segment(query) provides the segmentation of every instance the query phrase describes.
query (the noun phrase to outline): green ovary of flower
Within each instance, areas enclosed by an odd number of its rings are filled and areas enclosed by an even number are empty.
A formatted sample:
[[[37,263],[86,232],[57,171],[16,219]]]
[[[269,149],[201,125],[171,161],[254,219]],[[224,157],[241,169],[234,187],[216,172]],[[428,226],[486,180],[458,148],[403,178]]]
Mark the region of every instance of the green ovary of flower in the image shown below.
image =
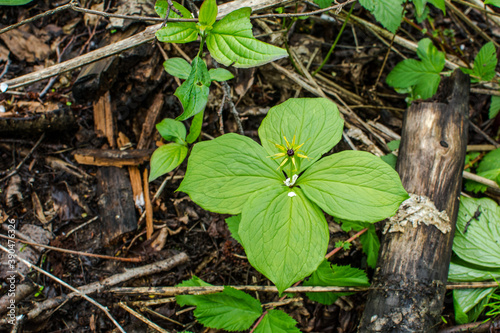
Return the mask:
[[[286,146],[277,143],[273,143],[276,147],[283,152],[275,154],[274,155],[268,156],[274,159],[278,159],[282,157],[285,157],[278,167],[277,170],[283,167],[291,160],[294,167],[294,171],[298,170],[297,164],[295,156],[302,158],[309,159],[305,152],[299,149],[305,144],[305,142],[299,145],[295,145],[296,137],[294,134],[293,139],[291,145],[285,136],[283,136],[286,143]],[[301,154],[301,152],[305,154]]]

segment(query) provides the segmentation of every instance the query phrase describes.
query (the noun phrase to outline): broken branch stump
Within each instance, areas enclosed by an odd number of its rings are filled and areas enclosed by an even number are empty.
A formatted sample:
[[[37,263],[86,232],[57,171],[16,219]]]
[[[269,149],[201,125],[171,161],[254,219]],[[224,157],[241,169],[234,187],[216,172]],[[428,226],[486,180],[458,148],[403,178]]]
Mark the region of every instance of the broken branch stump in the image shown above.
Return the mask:
[[[406,112],[403,124],[402,137],[396,169],[400,175],[403,185],[409,194],[413,194],[417,205],[422,205],[427,196],[437,209],[422,208],[419,212],[410,213],[411,206],[406,200],[401,206],[397,216],[406,209],[407,217],[393,218],[386,225],[387,232],[383,237],[377,266],[368,299],[359,328],[359,332],[432,332],[437,330],[444,301],[445,291],[460,196],[462,171],[466,151],[469,95],[469,77],[457,69],[450,78],[443,79],[436,101],[415,103]]]

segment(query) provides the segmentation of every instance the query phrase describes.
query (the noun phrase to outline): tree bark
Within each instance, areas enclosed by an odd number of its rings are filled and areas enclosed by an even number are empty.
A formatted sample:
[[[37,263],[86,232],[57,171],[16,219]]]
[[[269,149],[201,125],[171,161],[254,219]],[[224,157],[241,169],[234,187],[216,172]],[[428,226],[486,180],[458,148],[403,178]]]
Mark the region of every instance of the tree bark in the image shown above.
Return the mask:
[[[456,69],[452,76],[443,80],[436,98],[431,102],[413,103],[405,114],[398,161],[396,169],[400,175],[403,184],[408,193],[428,197],[437,209],[436,214],[430,213],[432,220],[439,222],[426,225],[427,216],[416,217],[419,213],[414,215],[414,223],[403,224],[401,219],[390,219],[385,228],[395,226],[396,232],[387,232],[383,238],[379,255],[379,260],[366,306],[359,328],[359,332],[432,332],[437,330],[444,300],[445,291],[459,202],[463,166],[467,140],[469,89],[469,77]],[[410,205],[406,202],[401,205],[400,211]],[[449,220],[443,219],[444,210]]]

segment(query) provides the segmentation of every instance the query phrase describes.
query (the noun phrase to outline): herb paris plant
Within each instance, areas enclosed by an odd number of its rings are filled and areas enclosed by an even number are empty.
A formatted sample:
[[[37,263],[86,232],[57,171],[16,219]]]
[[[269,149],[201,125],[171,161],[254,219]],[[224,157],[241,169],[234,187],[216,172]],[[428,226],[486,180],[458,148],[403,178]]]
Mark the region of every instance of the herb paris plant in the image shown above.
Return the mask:
[[[314,272],[323,260],[328,246],[329,232],[323,211],[335,217],[352,221],[375,222],[394,214],[401,202],[408,197],[396,172],[384,162],[367,152],[347,151],[328,156],[320,160],[321,156],[331,150],[341,139],[343,122],[335,104],[324,98],[304,99],[291,99],[271,109],[259,128],[259,135],[262,146],[247,137],[234,134],[227,134],[213,140],[196,144],[189,159],[186,175],[178,190],[189,194],[192,200],[205,209],[218,213],[242,214],[238,230],[238,235],[252,265],[267,277],[274,282],[280,292]],[[288,147],[286,138],[295,138],[295,143],[307,158],[297,158],[295,167],[291,161],[280,167],[283,160],[270,158],[280,152],[279,146]]]

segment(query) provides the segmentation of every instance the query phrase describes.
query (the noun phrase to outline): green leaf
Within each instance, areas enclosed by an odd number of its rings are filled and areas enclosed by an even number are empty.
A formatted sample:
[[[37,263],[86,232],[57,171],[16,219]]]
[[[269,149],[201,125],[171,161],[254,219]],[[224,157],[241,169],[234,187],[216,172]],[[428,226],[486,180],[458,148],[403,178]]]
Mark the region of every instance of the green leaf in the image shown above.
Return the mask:
[[[412,1],[414,5],[418,16],[422,16],[424,13],[425,7],[427,3],[427,0],[412,0]]]
[[[487,153],[484,157],[479,164],[478,168],[476,169],[477,175],[500,183],[500,148]],[[467,180],[465,184],[467,190],[472,191],[476,193],[481,192],[486,192],[487,186],[476,182],[471,180]]]
[[[214,212],[229,214],[240,214],[243,206],[254,192],[265,189],[271,186],[279,187],[283,184],[284,176],[276,170],[276,163],[266,157],[267,155],[264,148],[248,137],[230,133],[209,141],[202,142],[195,144],[189,160],[186,175],[178,190],[189,194],[192,200],[205,209]]]
[[[244,292],[225,285],[223,293],[205,295],[196,302],[196,307],[194,314],[198,321],[205,326],[210,328],[223,329],[229,331],[242,331],[248,329],[262,313],[261,305],[259,301]]]
[[[332,2],[332,0],[314,0],[314,4],[315,2],[319,7],[323,9],[328,7],[331,6]]]
[[[427,0],[427,2],[433,4],[436,8],[440,9],[443,13],[444,14],[446,14],[446,10],[445,1],[443,0]]]
[[[483,310],[485,305],[488,301],[489,297],[494,293],[497,288],[487,288],[485,289],[461,289],[453,291],[453,297],[455,312],[455,319],[458,324],[467,324],[465,323],[476,321],[480,314]]]
[[[286,145],[284,137],[291,143],[294,137],[296,144],[304,144],[300,149],[309,159],[295,158],[298,165],[297,175],[304,170],[317,160],[325,153],[332,149],[340,140],[342,136],[343,121],[339,113],[337,106],[332,102],[325,98],[300,98],[296,99],[289,99],[281,104],[271,108],[262,123],[258,131],[261,143],[270,156],[281,152],[274,144]],[[281,159],[276,161],[281,164]]]
[[[196,40],[198,36],[198,30],[195,22],[169,22],[166,26],[158,30],[155,34],[158,40],[162,42],[183,43],[191,42]],[[155,9],[159,16],[163,18],[165,17],[168,9],[168,4],[167,0],[158,0],[155,5]],[[183,18],[193,18],[191,12],[177,2],[173,2],[174,7],[179,10]],[[168,18],[182,18],[172,10],[171,10]]]
[[[491,102],[489,110],[489,119],[491,119],[495,118],[498,114],[500,110],[500,96],[492,96],[491,98]]]
[[[387,143],[388,148],[392,151],[396,151],[395,150],[399,149],[400,144],[400,140],[394,140]]]
[[[206,42],[211,55],[216,61],[227,66],[232,64],[236,67],[241,68],[247,68],[261,65],[289,56],[286,50],[260,41],[254,38],[252,32],[252,26],[250,19],[251,8],[243,7],[230,13],[222,19],[214,24],[213,28],[208,34]]]
[[[193,306],[197,306],[201,299],[207,296],[205,295],[177,295],[176,298],[177,303],[181,306],[189,305]],[[210,284],[205,282],[196,276],[194,276],[190,279],[182,282],[175,287],[194,287],[213,286]]]
[[[423,99],[427,99],[433,96],[437,90],[441,79],[440,74],[444,67],[445,63],[445,58],[443,53],[438,51],[436,47],[432,43],[430,39],[426,38],[418,42],[417,54],[421,61],[413,59],[407,59],[397,64],[395,68],[390,72],[386,79],[387,84],[395,88],[408,88],[414,86],[414,94]]]
[[[327,223],[321,210],[307,199],[300,188],[293,188],[293,191],[285,186],[274,186],[253,194],[243,208],[242,218],[238,232],[250,264],[273,282],[281,293],[295,282],[311,274],[323,260],[328,246],[329,234]]]
[[[161,136],[167,141],[175,141],[180,144],[183,144],[186,137],[186,129],[183,123],[173,119],[166,118],[156,125],[156,127]]]
[[[210,78],[213,82],[214,81],[220,82],[229,80],[235,77],[234,76],[230,71],[222,68],[218,68],[216,69],[210,69],[209,72]]]
[[[486,5],[492,5],[498,7],[500,7],[500,0],[485,0],[484,3]]]
[[[188,150],[186,146],[182,144],[175,143],[171,143],[162,146],[156,149],[151,158],[150,165],[151,169],[149,177],[150,182],[163,175],[171,171],[183,162],[187,154]]]
[[[277,333],[298,333],[302,332],[296,327],[297,322],[291,317],[283,311],[274,309],[272,310],[268,310],[268,313],[264,316],[262,320],[254,332],[257,333],[270,333],[268,332]]]
[[[367,255],[367,263],[369,267],[375,268],[377,262],[380,245],[380,242],[376,232],[375,226],[371,223],[361,222],[346,221],[342,221],[342,229],[347,232],[351,230],[358,232],[365,228],[369,229],[359,237],[363,252]]]
[[[376,222],[393,215],[397,210],[402,201],[406,200],[408,196],[402,185],[398,173],[377,157],[366,152],[356,151],[344,151],[324,158],[314,164],[297,180],[297,184],[301,187],[308,198],[320,206],[324,211],[333,216],[352,221]]]
[[[188,79],[192,69],[190,64],[185,60],[182,58],[171,58],[167,60],[163,63],[163,64],[165,71],[171,75],[179,78],[184,80]]]
[[[494,279],[500,279],[500,262],[496,269],[486,268],[473,265],[457,258],[453,258],[450,264],[450,268],[448,276],[448,281],[453,282],[475,282],[490,281]]]
[[[492,80],[495,75],[495,70],[497,63],[497,59],[495,47],[493,42],[489,42],[483,46],[476,56],[473,69],[462,68],[463,72],[471,75],[471,82],[488,81]]]
[[[500,268],[500,208],[493,200],[486,198],[480,199],[468,198],[462,196],[460,202],[456,231],[453,244],[453,251],[462,259],[470,263],[484,267],[496,269]],[[467,230],[465,231],[467,225]]]
[[[188,78],[180,87],[176,89],[174,95],[178,97],[185,111],[175,120],[184,120],[189,118],[204,110],[208,101],[209,89],[211,82],[205,62],[198,56],[193,59],[192,68]]]
[[[228,226],[229,231],[231,232],[231,236],[239,243],[241,244],[242,242],[239,236],[238,232],[241,220],[241,214],[239,214],[225,219],[226,222]]]
[[[424,13],[425,7],[427,3],[431,3],[432,4],[436,7],[440,9],[445,15],[446,11],[445,4],[444,0],[411,0],[414,4],[418,16],[422,16]]]
[[[200,8],[199,15],[199,22],[201,26],[201,27],[205,28],[206,27],[212,27],[213,25],[216,21],[217,14],[218,12],[217,5],[215,0],[205,0]]]
[[[405,0],[359,0],[360,4],[368,10],[375,16],[376,20],[382,24],[386,28],[394,34],[399,27],[403,17],[403,9],[402,4]]]
[[[395,169],[396,168],[397,160],[397,156],[392,153],[385,155],[380,157],[384,162],[391,166],[391,168]]]
[[[342,266],[332,265],[325,259],[318,268],[311,276],[308,280],[303,283],[304,286],[369,286],[370,284],[365,272],[359,269],[348,266]],[[344,293],[322,292],[320,293],[306,293],[307,297],[314,301],[327,305],[330,305],[334,303],[338,297],[353,294],[351,293]]]
[[[197,140],[200,135],[202,127],[204,116],[204,111],[201,111],[194,116],[192,120],[189,134],[186,139],[186,141],[190,144],[191,144]]]
[[[14,6],[23,5],[28,3],[34,0],[0,0],[0,7],[1,5],[10,6]]]

